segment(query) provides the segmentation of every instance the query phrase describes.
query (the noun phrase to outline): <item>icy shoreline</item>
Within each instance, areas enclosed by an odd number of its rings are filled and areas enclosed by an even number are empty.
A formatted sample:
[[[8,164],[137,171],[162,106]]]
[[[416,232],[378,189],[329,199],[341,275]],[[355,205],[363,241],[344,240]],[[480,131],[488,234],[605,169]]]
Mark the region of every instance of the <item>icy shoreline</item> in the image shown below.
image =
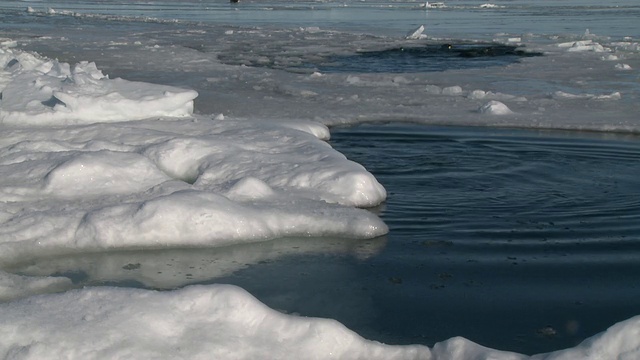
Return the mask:
[[[5,49],[0,54],[3,69],[0,117],[4,131],[0,140],[3,177],[0,183],[2,234],[0,262],[5,263],[25,255],[149,247],[188,246],[216,246],[286,237],[341,236],[355,238],[372,238],[387,233],[387,226],[371,212],[357,208],[379,205],[386,197],[386,191],[364,168],[335,151],[324,141],[329,135],[327,128],[320,124],[306,121],[274,123],[192,115],[194,91],[104,77],[91,62],[72,66],[17,50]]]

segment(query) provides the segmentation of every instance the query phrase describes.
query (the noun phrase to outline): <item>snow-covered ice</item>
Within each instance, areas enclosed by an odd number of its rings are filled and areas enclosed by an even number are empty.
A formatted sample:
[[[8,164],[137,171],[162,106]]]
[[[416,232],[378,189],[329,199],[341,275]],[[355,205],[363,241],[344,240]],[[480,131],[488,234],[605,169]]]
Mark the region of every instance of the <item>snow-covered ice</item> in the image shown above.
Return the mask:
[[[634,359],[640,354],[640,316],[617,324],[600,334],[586,340],[575,348],[529,357],[519,354],[490,349],[459,337],[435,344],[432,349],[420,345],[402,346],[391,346],[364,339],[334,320],[310,318],[284,314],[268,308],[242,289],[229,285],[210,285],[206,286],[192,286],[169,292],[103,287],[72,290],[62,294],[42,295],[0,305],[0,355],[4,358],[36,359],[51,358],[84,359],[90,358],[111,359],[137,358],[188,359],[222,358],[229,359],[418,359],[445,360],[486,359],[502,360],[621,359]]]
[[[478,110],[481,114],[502,115],[508,115],[513,113],[504,103],[495,100],[491,100],[481,106]]]
[[[334,236],[370,238],[386,234],[387,226],[371,212],[356,208],[379,205],[386,197],[385,189],[362,166],[348,160],[322,140],[328,137],[327,127],[307,121],[274,123],[195,116],[191,114],[192,100],[196,95],[193,90],[167,90],[167,86],[107,79],[92,64],[84,74],[101,74],[85,77],[67,69],[88,66],[85,62],[75,67],[20,51],[7,49],[2,52],[3,78],[1,117],[4,123],[1,156],[2,241],[0,261],[6,263],[18,254],[55,253],[148,247],[185,246],[215,246],[293,236]],[[53,92],[55,98],[69,102],[67,98],[51,88],[65,88],[70,83],[78,93],[91,93],[90,97],[71,106],[56,104],[52,109],[41,102]],[[58,105],[69,110],[57,111]],[[42,87],[49,89],[42,97]],[[36,82],[50,85],[32,86]]]
[[[390,346],[363,339],[334,320],[307,318],[283,314],[268,308],[242,289],[229,285],[195,286],[171,292],[161,292],[115,288],[90,288],[70,291],[63,294],[33,297],[27,300],[0,305],[0,356],[4,358],[23,359],[63,358],[72,359],[121,359],[134,357],[140,359],[346,359],[421,359],[429,356],[429,349],[423,346]]]

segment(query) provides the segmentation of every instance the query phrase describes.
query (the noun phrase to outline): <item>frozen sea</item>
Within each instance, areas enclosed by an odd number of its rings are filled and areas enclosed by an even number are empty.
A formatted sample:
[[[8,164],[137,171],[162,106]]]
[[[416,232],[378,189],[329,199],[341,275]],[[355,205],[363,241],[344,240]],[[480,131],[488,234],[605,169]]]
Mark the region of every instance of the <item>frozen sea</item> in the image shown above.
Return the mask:
[[[6,0],[0,4],[0,174],[0,358],[324,358],[520,359],[530,355],[542,359],[632,359],[640,357],[640,113],[640,5],[633,1],[447,1],[441,9],[410,1],[190,1]]]

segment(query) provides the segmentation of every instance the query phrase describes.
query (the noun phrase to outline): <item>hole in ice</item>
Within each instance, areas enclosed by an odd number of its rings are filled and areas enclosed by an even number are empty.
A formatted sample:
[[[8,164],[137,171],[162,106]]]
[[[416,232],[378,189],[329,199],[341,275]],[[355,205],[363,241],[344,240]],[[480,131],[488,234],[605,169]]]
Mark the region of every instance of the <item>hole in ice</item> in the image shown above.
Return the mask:
[[[45,101],[41,101],[42,105],[53,108],[54,107],[59,104],[63,106],[66,106],[66,104],[54,96],[51,97],[51,98]]]
[[[503,66],[517,62],[524,57],[542,56],[542,53],[526,51],[517,46],[494,43],[463,42],[445,43],[440,42],[405,46],[398,46],[380,50],[364,50],[347,54],[326,54],[302,55],[296,52],[252,51],[237,51],[219,55],[219,60],[226,64],[281,69],[293,72],[308,72],[319,71],[325,73],[355,72],[364,73],[380,73],[431,72],[455,69],[478,68],[493,66]]]
[[[77,269],[71,270],[65,270],[53,272],[48,276],[57,277],[65,277],[71,280],[73,284],[80,284],[85,282],[89,279],[89,275],[86,271]]]
[[[18,65],[19,63],[20,62],[16,59],[11,59],[6,65],[4,70],[11,71],[13,67]]]
[[[319,66],[319,70],[326,73],[331,72],[422,72],[443,71],[453,69],[478,68],[493,66],[502,66],[517,62],[524,57],[542,56],[542,53],[525,51],[515,46],[490,43],[446,43],[442,44],[432,44],[416,47],[398,47],[374,51],[366,51],[351,55],[330,57],[328,62]]]

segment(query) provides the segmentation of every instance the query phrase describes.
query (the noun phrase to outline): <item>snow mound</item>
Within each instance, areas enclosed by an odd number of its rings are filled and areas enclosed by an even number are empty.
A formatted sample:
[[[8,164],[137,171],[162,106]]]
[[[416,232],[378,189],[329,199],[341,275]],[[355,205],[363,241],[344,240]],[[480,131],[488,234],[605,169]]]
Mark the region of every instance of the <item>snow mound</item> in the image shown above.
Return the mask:
[[[31,295],[38,294],[45,292],[58,292],[67,290],[73,287],[71,280],[64,277],[40,277],[24,276],[7,273],[0,270],[0,302],[9,301]]]
[[[611,49],[606,48],[600,44],[591,40],[580,40],[582,41],[567,42],[558,44],[557,46],[565,49],[570,52],[598,52],[596,53],[607,52]]]
[[[84,359],[95,358],[124,359],[133,357],[141,359],[257,359],[429,359],[430,350],[423,346],[391,346],[364,339],[334,320],[285,315],[267,307],[245,291],[237,287],[228,285],[194,286],[171,292],[162,292],[116,288],[87,288],[58,295],[39,296],[23,301],[0,305],[0,358],[40,359],[47,358]]]
[[[81,62],[73,66],[53,60],[45,59],[33,54],[11,49],[0,49],[0,67],[5,69],[0,75],[1,106],[0,111],[0,123],[7,125],[40,126],[128,121],[157,117],[188,117],[193,111],[193,101],[198,94],[194,91],[167,86],[128,81],[121,79],[110,79],[97,69],[94,62]]]
[[[614,92],[610,94],[600,94],[600,95],[585,93],[587,94],[574,94],[561,91],[558,91],[552,94],[552,98],[559,99],[568,99],[573,100],[577,99],[596,100],[619,100],[623,97],[620,92]]]
[[[47,191],[54,197],[72,197],[91,196],[96,193],[96,189],[101,189],[100,194],[118,194],[143,191],[169,180],[168,176],[162,172],[144,156],[133,153],[103,150],[92,152],[80,153],[59,165],[46,175],[45,180]]]
[[[406,359],[461,360],[485,359],[502,360],[636,359],[640,354],[640,316],[615,324],[607,330],[586,340],[574,348],[530,356],[487,348],[461,337],[457,337],[435,344],[432,349],[420,345],[394,346],[366,340],[334,320],[287,315],[271,309],[240,288],[230,285],[190,286],[179,290],[164,292],[135,289],[102,287],[68,291],[62,294],[41,295],[0,305],[0,356],[4,358],[38,359],[47,358],[81,359],[92,358],[122,359],[126,358],[183,359],[215,358],[252,359]]]
[[[482,105],[478,110],[481,114],[498,115],[508,115],[513,113],[504,103],[494,100],[492,100]]]
[[[414,40],[421,39],[423,35],[421,34],[423,33],[425,29],[424,25],[420,25],[419,27],[411,31],[407,34],[405,38],[409,40]]]

